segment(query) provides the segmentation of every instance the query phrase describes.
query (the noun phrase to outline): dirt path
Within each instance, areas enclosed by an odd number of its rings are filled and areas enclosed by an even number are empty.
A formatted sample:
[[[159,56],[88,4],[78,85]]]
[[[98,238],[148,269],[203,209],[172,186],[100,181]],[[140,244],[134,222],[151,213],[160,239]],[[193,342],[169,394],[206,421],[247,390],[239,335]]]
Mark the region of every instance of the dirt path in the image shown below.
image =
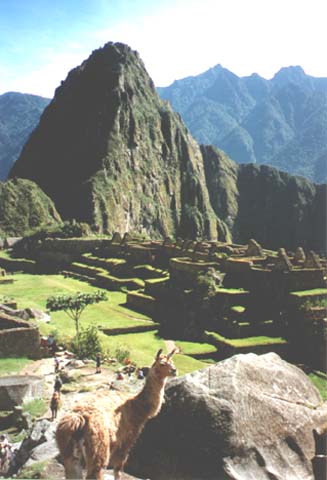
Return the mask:
[[[109,384],[113,381],[115,377],[114,373],[106,368],[102,368],[101,374],[95,374],[95,364],[91,364],[78,368],[71,368],[67,367],[67,371],[80,377],[77,382],[70,383],[63,385],[63,390],[73,387],[71,392],[63,392],[61,396],[62,398],[60,412],[60,416],[66,411],[70,409],[72,405],[81,400],[85,396],[85,392],[89,390],[95,391],[102,388],[109,388]],[[25,375],[38,375],[44,378],[44,388],[43,399],[49,403],[54,389],[54,384],[56,375],[54,371],[54,358],[43,358],[32,363],[23,368],[20,374]],[[60,364],[64,369],[71,359],[62,356]],[[45,414],[44,418],[51,418],[50,407]]]
[[[105,367],[100,374],[95,374],[95,361],[80,368],[72,368],[66,367],[66,371],[70,372],[78,377],[77,382],[68,383],[64,383],[62,390],[61,401],[61,406],[58,415],[58,419],[64,414],[71,409],[75,403],[84,400],[87,391],[92,393],[109,391],[109,386],[115,379],[115,372]],[[43,399],[49,402],[53,391],[53,387],[56,374],[54,372],[54,358],[44,358],[26,366],[20,373],[25,375],[39,375],[44,377],[45,381],[45,386]],[[63,466],[55,460],[51,460],[46,467],[45,474],[47,478],[52,478],[55,480],[63,480],[64,476]],[[121,382],[118,389],[123,389],[134,382],[136,386],[136,381],[125,376],[125,380]],[[104,476],[104,480],[114,480],[114,478],[112,470],[106,470]],[[139,480],[123,472],[121,480]],[[50,420],[51,416],[50,407],[43,417]],[[72,359],[62,358],[61,364],[65,365]],[[168,343],[167,347],[172,348],[173,343]],[[137,383],[137,388],[141,387],[142,383]],[[71,392],[64,390],[73,387]]]

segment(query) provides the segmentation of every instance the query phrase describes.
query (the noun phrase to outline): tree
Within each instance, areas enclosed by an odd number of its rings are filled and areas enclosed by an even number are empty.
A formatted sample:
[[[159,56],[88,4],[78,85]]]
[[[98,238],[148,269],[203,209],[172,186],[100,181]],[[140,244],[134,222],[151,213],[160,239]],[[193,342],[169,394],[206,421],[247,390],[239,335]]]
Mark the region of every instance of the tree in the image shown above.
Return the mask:
[[[48,297],[47,301],[46,306],[50,311],[64,311],[68,316],[74,320],[76,333],[77,348],[79,351],[79,321],[82,314],[85,308],[89,305],[108,299],[108,298],[105,292],[99,290],[93,293],[84,293],[78,292],[73,295],[60,295]]]

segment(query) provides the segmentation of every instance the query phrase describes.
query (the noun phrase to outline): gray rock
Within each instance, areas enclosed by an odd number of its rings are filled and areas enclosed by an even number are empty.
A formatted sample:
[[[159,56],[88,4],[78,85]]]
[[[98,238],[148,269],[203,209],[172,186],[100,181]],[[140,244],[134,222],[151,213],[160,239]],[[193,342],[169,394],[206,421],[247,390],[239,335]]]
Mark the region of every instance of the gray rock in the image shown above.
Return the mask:
[[[45,312],[42,312],[44,311],[33,308],[26,308],[25,310],[30,318],[37,319],[47,323],[51,321],[51,319],[50,315]]]
[[[56,424],[54,421],[53,423],[46,419],[42,419],[37,421],[36,421],[32,429],[27,437],[22,442],[15,458],[15,462],[9,470],[8,474],[11,475],[16,474],[17,472],[22,466],[29,465],[38,461],[51,459],[57,456],[59,452],[56,446],[54,434],[55,434]]]
[[[42,398],[43,392],[43,386],[44,380],[42,376],[28,375],[15,375],[11,376],[6,376],[0,377],[0,409],[4,410],[8,410],[12,409],[16,406],[22,405],[23,402],[27,402],[35,398]]]
[[[154,480],[213,480],[229,478],[240,480],[314,480],[311,461],[315,454],[314,429],[322,433],[327,427],[327,402],[323,403],[319,393],[305,374],[298,368],[285,362],[275,353],[263,355],[248,354],[235,356],[210,367],[170,381],[165,392],[166,402],[159,416],[148,423],[130,456],[127,471],[140,476],[147,476]]]

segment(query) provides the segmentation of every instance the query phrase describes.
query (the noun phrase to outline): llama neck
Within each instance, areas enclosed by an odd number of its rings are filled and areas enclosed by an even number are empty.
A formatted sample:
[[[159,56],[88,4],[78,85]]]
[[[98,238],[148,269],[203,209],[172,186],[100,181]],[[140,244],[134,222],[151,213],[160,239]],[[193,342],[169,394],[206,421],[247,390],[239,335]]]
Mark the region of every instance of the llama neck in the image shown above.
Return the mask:
[[[144,386],[142,390],[134,399],[134,401],[137,405],[137,409],[141,418],[143,415],[145,420],[152,417],[156,416],[159,412],[161,408],[163,400],[164,394],[164,389],[167,379],[168,378],[159,378],[149,372]]]

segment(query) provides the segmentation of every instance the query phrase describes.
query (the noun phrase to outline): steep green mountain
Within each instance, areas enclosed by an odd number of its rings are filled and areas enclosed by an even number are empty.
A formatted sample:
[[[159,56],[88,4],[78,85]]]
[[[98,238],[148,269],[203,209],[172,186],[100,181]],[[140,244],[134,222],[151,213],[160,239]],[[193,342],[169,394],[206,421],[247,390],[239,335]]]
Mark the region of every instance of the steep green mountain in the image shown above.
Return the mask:
[[[208,188],[212,205],[216,213],[228,226],[233,236],[233,241],[242,243],[251,238],[255,238],[268,248],[275,248],[280,245],[290,249],[298,246],[319,251],[324,251],[326,247],[326,215],[327,185],[314,185],[303,177],[293,176],[266,165],[245,164],[239,165],[229,159],[225,153],[211,146],[201,146],[203,155]]]
[[[53,203],[34,182],[23,179],[14,179],[4,182],[0,182],[0,236],[18,236],[25,235],[38,228],[43,227],[48,227],[62,221]]]
[[[93,52],[89,59],[70,72],[67,78],[56,91],[54,99],[45,110],[40,122],[30,137],[9,176],[27,178],[35,181],[53,201],[64,219],[73,218],[90,223],[97,231],[109,232],[142,231],[153,237],[169,235],[193,238],[228,239],[243,243],[254,237],[266,246],[293,248],[300,245],[322,251],[325,247],[326,218],[325,213],[326,189],[300,177],[294,177],[267,166],[239,165],[213,146],[199,146],[182,123],[180,115],[173,112],[169,104],[161,100],[137,53],[121,43],[110,43]],[[257,99],[266,96],[266,83],[255,77],[248,89],[235,75],[224,72],[224,96],[211,89],[209,103],[229,98],[234,107],[224,106],[230,125],[225,124],[226,132],[245,117],[254,125],[257,119],[252,115]],[[286,118],[292,118],[294,125],[298,120],[298,113],[290,110],[287,115],[278,108],[275,113],[276,136]],[[249,138],[249,148],[255,155],[255,146],[248,132],[241,130],[238,139]],[[267,126],[272,105],[263,101],[260,108],[267,114]],[[252,91],[258,82],[261,87],[254,98]],[[187,94],[190,98],[196,94],[192,85]],[[237,110],[237,119],[231,115],[233,109]]]
[[[13,92],[10,92],[0,95],[0,180],[5,180],[14,163],[18,157],[23,146],[30,134],[37,124],[44,109],[48,104],[50,100],[38,96]]]
[[[327,133],[327,78],[316,78],[305,74],[301,67],[283,68],[269,81],[256,74],[246,77],[239,77],[221,66],[217,65],[203,74],[176,81],[168,87],[158,88],[158,92],[163,99],[169,100],[174,109],[179,112],[194,137],[201,143],[212,144],[222,149],[232,158],[239,163],[249,163],[268,164],[293,174],[302,175],[318,183],[327,181],[326,147]]]
[[[178,114],[174,113],[169,105],[161,100],[137,53],[124,44],[108,43],[104,47],[93,52],[87,61],[69,73],[67,78],[55,92],[55,97],[44,112],[40,122],[26,144],[10,175],[34,180],[50,196],[64,219],[71,218],[88,222],[98,230],[107,232],[133,230],[144,231],[153,236],[162,235],[177,235],[193,237],[227,238],[227,228],[217,218],[210,204],[200,148],[187,131]]]

